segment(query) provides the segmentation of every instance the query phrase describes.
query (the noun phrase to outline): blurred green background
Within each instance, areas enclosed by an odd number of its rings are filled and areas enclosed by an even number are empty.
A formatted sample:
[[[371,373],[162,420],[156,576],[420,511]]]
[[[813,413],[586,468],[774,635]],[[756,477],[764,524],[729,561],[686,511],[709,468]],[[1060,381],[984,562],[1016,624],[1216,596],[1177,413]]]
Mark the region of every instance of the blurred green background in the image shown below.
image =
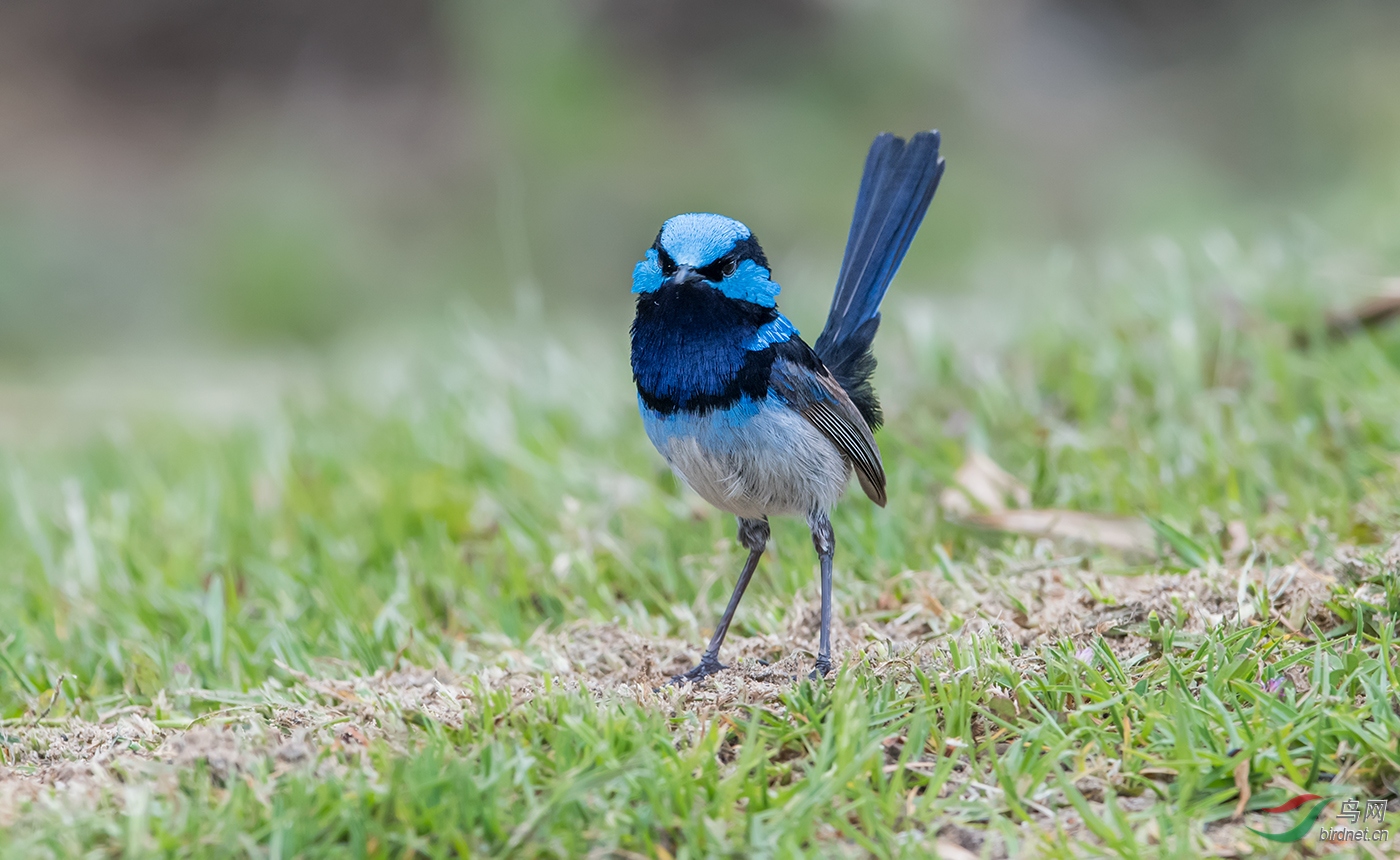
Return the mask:
[[[720,210],[752,225],[808,326],[818,320],[837,266],[864,150],[874,132],[942,128],[950,170],[897,288],[907,294],[995,289],[994,260],[1043,258],[1057,249],[1220,228],[1351,237],[1372,256],[1351,268],[1357,293],[1400,265],[1400,97],[1400,8],[1391,3],[1236,0],[718,0],[523,0],[473,3],[424,0],[12,0],[0,7],[0,374],[13,376],[58,363],[150,352],[166,356],[232,351],[315,351],[356,331],[401,327],[444,313],[535,315],[572,324],[587,312],[625,338],[629,270],[664,218],[683,210]]]

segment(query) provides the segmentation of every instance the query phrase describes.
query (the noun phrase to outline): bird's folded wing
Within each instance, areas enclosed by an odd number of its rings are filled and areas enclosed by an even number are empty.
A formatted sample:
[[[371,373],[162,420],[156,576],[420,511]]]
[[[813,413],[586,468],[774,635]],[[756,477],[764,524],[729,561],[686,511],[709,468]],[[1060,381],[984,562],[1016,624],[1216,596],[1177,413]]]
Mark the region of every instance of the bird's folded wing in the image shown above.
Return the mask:
[[[774,366],[770,384],[775,392],[784,398],[793,409],[801,414],[831,440],[854,467],[864,492],[877,504],[883,507],[887,500],[885,487],[886,481],[880,454],[870,429],[849,396],[829,373],[817,371],[780,359]]]

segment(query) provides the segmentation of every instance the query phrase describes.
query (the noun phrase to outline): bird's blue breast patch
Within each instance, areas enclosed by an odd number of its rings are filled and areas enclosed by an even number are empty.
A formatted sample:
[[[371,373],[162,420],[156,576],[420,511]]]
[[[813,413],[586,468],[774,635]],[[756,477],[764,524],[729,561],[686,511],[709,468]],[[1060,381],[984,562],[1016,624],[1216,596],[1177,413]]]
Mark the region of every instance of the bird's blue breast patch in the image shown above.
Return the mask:
[[[639,392],[638,398],[639,408],[649,436],[655,441],[663,440],[678,436],[694,436],[707,429],[739,429],[752,420],[761,408],[762,400],[748,395],[742,395],[734,402],[724,407],[700,412],[686,411],[664,413],[651,408]]]

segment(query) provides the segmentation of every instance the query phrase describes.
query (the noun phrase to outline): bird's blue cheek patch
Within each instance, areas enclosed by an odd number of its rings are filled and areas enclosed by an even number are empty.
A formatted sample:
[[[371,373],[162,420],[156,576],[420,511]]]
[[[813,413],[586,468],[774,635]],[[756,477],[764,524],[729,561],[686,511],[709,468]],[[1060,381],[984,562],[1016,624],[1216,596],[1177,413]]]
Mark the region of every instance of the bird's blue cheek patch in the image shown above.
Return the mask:
[[[745,343],[745,348],[749,351],[759,351],[775,344],[785,342],[799,333],[793,324],[784,316],[779,314],[777,318],[761,326]]]
[[[649,249],[646,253],[646,257],[634,266],[632,293],[638,293],[652,292],[660,289],[665,279],[660,268],[658,253],[655,249]]]
[[[777,283],[771,280],[769,271],[752,260],[745,260],[739,265],[734,273],[714,286],[728,297],[768,307],[774,307],[781,288]],[[659,275],[659,264],[657,270]]]

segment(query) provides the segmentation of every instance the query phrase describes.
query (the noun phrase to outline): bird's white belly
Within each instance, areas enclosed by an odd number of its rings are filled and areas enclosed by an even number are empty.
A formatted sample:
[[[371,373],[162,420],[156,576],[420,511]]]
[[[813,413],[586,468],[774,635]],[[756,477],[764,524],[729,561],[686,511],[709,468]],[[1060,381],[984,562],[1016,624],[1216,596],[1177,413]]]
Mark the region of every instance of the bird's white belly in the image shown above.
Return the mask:
[[[697,493],[718,508],[746,518],[779,515],[807,515],[830,510],[845,489],[852,469],[835,445],[804,417],[780,403],[765,401],[757,403],[747,402],[729,410],[716,410],[703,415],[679,413],[663,417],[643,407],[642,412],[648,436],[676,473]]]

